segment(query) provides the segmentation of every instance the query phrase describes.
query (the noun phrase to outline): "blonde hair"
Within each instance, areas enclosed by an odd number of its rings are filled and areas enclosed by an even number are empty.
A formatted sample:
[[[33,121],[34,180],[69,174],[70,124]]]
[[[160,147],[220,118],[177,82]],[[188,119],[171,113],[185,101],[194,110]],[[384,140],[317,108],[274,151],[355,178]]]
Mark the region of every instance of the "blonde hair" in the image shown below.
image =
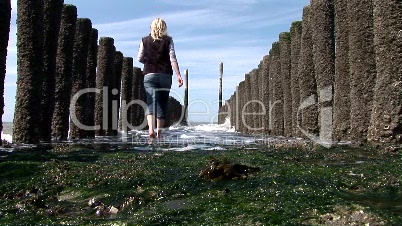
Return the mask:
[[[155,42],[155,40],[160,40],[163,36],[167,36],[167,27],[166,23],[163,19],[159,18],[156,18],[152,21],[151,26],[151,36]]]

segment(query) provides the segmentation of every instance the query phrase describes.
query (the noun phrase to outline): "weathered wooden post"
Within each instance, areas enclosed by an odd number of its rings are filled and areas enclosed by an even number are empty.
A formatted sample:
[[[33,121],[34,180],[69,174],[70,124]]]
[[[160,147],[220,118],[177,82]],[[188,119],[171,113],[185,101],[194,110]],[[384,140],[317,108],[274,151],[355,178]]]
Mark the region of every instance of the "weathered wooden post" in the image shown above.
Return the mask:
[[[188,69],[186,69],[185,72],[185,79],[184,84],[185,82],[184,100],[184,115],[181,124],[185,126],[189,125],[188,124],[188,92],[189,88],[188,77]]]
[[[349,134],[350,130],[350,118],[351,114],[350,109],[350,83],[349,60],[349,30],[348,3],[347,5],[348,0],[334,0],[335,28],[335,41],[336,45],[335,58],[334,90],[333,119],[333,137],[334,141],[348,141],[350,136]]]
[[[133,105],[131,109],[132,109],[131,116],[131,121],[133,126],[137,127],[137,129],[143,129],[147,126],[146,115],[145,117],[146,103],[146,97],[144,85],[144,77],[143,73],[140,68],[136,67],[134,67],[133,85],[132,86],[133,90],[132,91],[132,100],[136,100],[137,104]],[[143,102],[143,105],[138,104]]]
[[[174,98],[170,96],[168,100],[169,102],[168,107],[169,105],[168,117],[166,118],[165,125],[163,126],[168,127],[173,125],[176,123],[180,123],[179,120],[183,117],[181,117],[183,113],[184,108],[183,105],[181,105],[179,101]]]
[[[333,87],[335,68],[334,69],[335,53],[334,26],[334,9],[333,0],[311,0],[311,26],[315,29],[312,29],[313,53],[315,75],[316,77],[318,99],[319,119],[319,133],[320,141],[326,144],[332,143],[333,109]]]
[[[281,73],[281,69],[280,42],[274,42],[270,51],[270,58],[271,56],[270,64],[271,62],[269,74],[270,78],[271,93],[270,98],[270,104],[271,110],[270,108],[271,116],[272,134],[278,136],[284,135],[284,110],[283,106],[284,102]]]
[[[300,103],[298,110],[298,115],[302,117],[301,119],[302,123],[299,127],[300,131],[302,132],[304,137],[307,137],[311,139],[316,139],[319,133],[318,122],[317,95],[317,88],[316,84],[314,67],[313,58],[313,45],[311,33],[313,28],[311,27],[310,14],[310,6],[306,6],[303,8],[302,31],[300,53],[300,59],[298,65],[299,73]]]
[[[349,54],[350,76],[350,84],[351,118],[350,116],[351,127],[350,134],[352,142],[361,143],[365,143],[367,140],[367,133],[370,122],[373,100],[373,96],[376,74],[376,68],[374,44],[373,21],[373,0],[348,0],[348,6],[349,30]]]
[[[371,115],[371,121],[368,134],[368,138],[370,142],[379,144],[400,145],[402,140],[402,97],[401,95],[402,85],[402,6],[401,1],[397,0],[382,1],[378,0],[374,0],[374,42],[376,58],[377,77],[374,92],[374,98],[373,109]]]
[[[234,114],[235,116],[234,108],[235,110],[235,103],[234,94],[232,94],[228,101],[230,107],[229,111],[230,110],[229,114],[230,116],[230,124],[232,127],[235,126],[235,122],[234,118],[235,120]]]
[[[300,57],[301,36],[302,34],[302,21],[293,21],[290,28],[291,44],[291,83],[292,105],[292,135],[296,137],[300,137],[301,133],[298,127],[301,125],[301,118],[298,114],[298,108],[300,105],[300,92],[299,79],[298,75],[299,71],[298,65]]]
[[[92,28],[91,36],[90,41],[88,52],[87,64],[86,71],[86,82],[85,84],[86,88],[96,89],[96,70],[97,64],[98,42],[98,29]],[[89,138],[95,138],[95,127],[94,129],[95,123],[95,92],[90,92],[83,95],[86,97],[87,104],[84,107],[85,118],[82,123],[94,128],[86,131],[84,137]]]
[[[258,118],[257,114],[261,112],[258,111],[258,105],[257,101],[258,95],[258,82],[257,77],[258,73],[258,69],[254,68],[250,73],[250,84],[251,90],[250,88],[251,97],[248,99],[251,101],[250,105],[251,111],[251,115],[249,116],[251,120],[251,125],[250,123],[251,131],[249,132],[253,133],[257,132],[258,127],[257,126],[257,118]]]
[[[292,100],[291,83],[288,82],[291,81],[291,38],[289,32],[283,32],[279,34],[280,52],[280,69],[281,67],[280,79],[282,84],[283,98],[283,135],[288,137],[292,136]]]
[[[77,20],[75,38],[74,45],[72,79],[72,84],[70,106],[70,139],[84,139],[85,131],[89,129],[82,127],[84,126],[88,126],[83,124],[84,122],[86,112],[84,110],[85,106],[87,103],[86,99],[82,92],[85,87],[86,78],[87,66],[88,51],[90,43],[92,28],[92,24],[90,19],[86,18],[79,18]]]
[[[0,95],[1,93],[0,102],[0,106],[1,118],[4,112],[4,84],[6,72],[6,67],[7,49],[9,38],[10,29],[11,11],[11,1],[9,0],[1,0],[0,3]],[[1,119],[0,124],[0,145],[2,145],[2,142],[1,133],[3,129],[3,123]]]
[[[222,99],[222,84],[223,80],[222,82],[223,78],[223,62],[220,62],[219,65],[220,80],[218,81],[220,81],[219,85],[220,83],[219,90],[219,106],[220,108],[223,104]]]
[[[264,130],[263,133],[266,134],[270,133],[270,84],[269,75],[270,59],[269,55],[264,55],[263,60],[264,64],[262,74],[263,72],[263,81],[262,79],[263,87],[263,101],[262,101],[266,111],[266,115],[264,116],[263,123]]]
[[[51,135],[52,119],[55,106],[55,97],[56,63],[57,47],[60,24],[64,0],[44,0],[43,20],[44,32],[44,61],[42,85],[41,114],[41,120],[40,128],[41,134],[40,141],[51,142]]]
[[[124,57],[123,60],[122,75],[121,96],[121,100],[122,102],[120,110],[120,130],[125,132],[126,133],[127,133],[129,128],[128,127],[127,123],[129,123],[129,117],[130,117],[128,104],[130,104],[131,100],[132,91],[133,67],[133,58],[131,57]]]
[[[17,47],[18,51],[17,68],[18,72],[16,100],[14,117],[13,134],[13,143],[22,143],[37,144],[40,140],[41,116],[40,118],[41,106],[41,89],[44,63],[43,58],[43,9],[44,5],[43,0],[32,1],[30,0],[19,0],[17,3]]]
[[[115,52],[114,39],[110,37],[101,37],[99,41],[98,55],[97,62],[97,70],[96,87],[101,93],[96,95],[95,108],[95,124],[101,127],[94,132],[98,136],[105,136],[108,129],[108,108],[111,107],[108,102],[110,93],[109,92],[109,78],[113,72],[113,68],[114,56]]]
[[[257,99],[258,100],[257,107],[258,114],[257,119],[257,125],[258,131],[259,133],[263,133],[263,119],[266,114],[266,111],[264,115],[263,108],[263,79],[264,81],[263,74],[263,64],[264,64],[263,60],[260,60],[260,62],[258,66],[257,83],[258,88]]]
[[[244,133],[244,116],[243,112],[245,96],[244,98],[245,82],[244,80],[240,82],[239,85],[237,92],[239,103],[238,101],[237,112],[237,122],[239,123],[236,123],[239,131],[242,133]]]
[[[219,75],[220,73],[219,80],[219,96],[218,98],[219,106],[218,110],[220,114],[218,116],[218,124],[219,124],[223,123],[224,119],[223,119],[224,117],[222,113],[223,113],[221,108],[222,108],[223,103],[222,96],[222,86],[223,68],[223,64],[221,61],[219,64]]]
[[[172,126],[174,118],[176,114],[175,109],[176,111],[175,106],[176,108],[175,104],[174,100],[176,100],[172,97],[170,95],[168,99],[168,103],[169,109],[167,113],[169,113],[168,114],[165,120],[164,125],[166,127]]]
[[[245,80],[244,78],[245,84],[244,97],[245,97],[244,101],[245,106],[244,104],[242,115],[243,114],[245,129],[245,133],[250,133],[252,128],[252,117],[250,117],[250,113],[252,112],[252,104],[250,100],[251,100],[251,77],[249,73],[248,73],[246,74],[245,75]]]
[[[107,135],[112,136],[116,136],[118,133],[118,118],[120,106],[121,83],[122,73],[123,59],[123,55],[121,51],[116,51],[114,56],[113,69],[113,74],[109,78],[109,91],[108,125],[108,130]]]
[[[134,67],[133,70],[132,88],[132,92],[131,96],[132,100],[139,101],[141,100],[141,87],[141,69],[137,67]],[[140,124],[140,116],[141,106],[137,104],[131,106],[130,120],[130,124],[131,124],[137,128]]]
[[[52,120],[52,139],[59,141],[64,141],[68,139],[69,121],[69,105],[65,103],[70,103],[72,70],[73,60],[73,50],[77,16],[77,8],[73,5],[64,5],[63,7],[58,41],[58,45],[56,63],[56,74],[55,97],[55,107]]]
[[[144,85],[144,75],[142,70],[139,71],[140,78],[139,76],[140,82],[139,93],[139,97],[142,102],[143,104],[144,102],[144,107],[140,107],[139,110],[139,122],[143,124],[140,125],[143,125],[141,129],[146,129],[147,127],[147,122],[145,113],[146,99],[146,93]]]

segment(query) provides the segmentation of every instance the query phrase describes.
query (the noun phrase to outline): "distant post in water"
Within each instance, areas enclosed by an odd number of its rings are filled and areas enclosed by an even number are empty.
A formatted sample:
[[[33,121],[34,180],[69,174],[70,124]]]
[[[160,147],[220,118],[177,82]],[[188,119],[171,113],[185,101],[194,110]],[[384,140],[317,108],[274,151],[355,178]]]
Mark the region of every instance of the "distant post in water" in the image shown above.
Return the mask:
[[[221,61],[219,65],[220,76],[220,80],[219,95],[219,108],[223,107],[222,106],[222,85],[223,69],[223,64]]]
[[[184,103],[184,116],[181,123],[183,125],[188,125],[187,119],[188,113],[187,115],[188,107],[188,69],[186,69],[185,72],[185,86]]]
[[[43,35],[44,31],[43,26],[43,0],[32,1],[30,0],[19,0],[17,3],[18,18],[17,16],[17,46],[18,50],[17,57],[17,68],[18,72],[16,100],[14,117],[13,136],[13,142],[18,143],[37,144],[40,140],[40,130],[41,94],[41,83],[42,79],[44,62],[43,57]]]
[[[4,111],[4,84],[6,68],[6,63],[7,49],[9,38],[10,29],[11,11],[11,1],[9,0],[0,1],[0,56],[0,90],[1,94],[0,101],[1,113],[2,111],[1,118]],[[1,132],[3,128],[2,120],[0,123],[0,145],[2,144],[1,133]]]
[[[222,99],[222,85],[223,69],[223,64],[221,61],[219,65],[220,76],[219,91],[219,95],[218,100],[219,104],[218,113],[219,111],[218,120],[218,124],[224,123],[222,122],[225,120],[221,118],[223,117],[222,115],[223,111],[222,113],[222,104],[223,106]]]

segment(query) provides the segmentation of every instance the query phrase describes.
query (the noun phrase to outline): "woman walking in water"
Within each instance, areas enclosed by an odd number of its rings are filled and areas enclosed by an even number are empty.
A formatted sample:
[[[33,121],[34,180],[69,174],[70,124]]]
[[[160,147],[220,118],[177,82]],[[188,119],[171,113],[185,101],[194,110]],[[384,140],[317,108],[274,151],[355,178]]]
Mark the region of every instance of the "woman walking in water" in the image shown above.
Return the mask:
[[[178,86],[181,87],[183,83],[175,53],[173,39],[167,33],[167,26],[165,21],[160,18],[156,18],[152,22],[150,27],[151,31],[149,35],[141,39],[138,55],[138,61],[144,64],[144,86],[146,91],[147,103],[148,107],[146,112],[149,136],[151,139],[157,137],[158,139],[161,135],[161,129],[163,128],[167,113],[169,94],[172,83],[173,68],[177,78]],[[156,136],[154,130],[154,118],[156,114]]]

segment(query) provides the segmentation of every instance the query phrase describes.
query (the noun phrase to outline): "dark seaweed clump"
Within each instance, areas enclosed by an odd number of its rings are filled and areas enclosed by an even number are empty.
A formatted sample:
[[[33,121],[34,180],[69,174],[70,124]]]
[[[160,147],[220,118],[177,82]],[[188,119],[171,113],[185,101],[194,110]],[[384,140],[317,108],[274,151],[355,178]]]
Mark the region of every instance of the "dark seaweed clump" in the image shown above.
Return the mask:
[[[230,162],[227,158],[224,157],[220,160],[212,156],[210,158],[210,162],[209,166],[200,172],[199,176],[205,179],[216,180],[224,180],[239,179],[243,179],[247,178],[248,174],[260,171],[260,167],[252,167],[245,165]]]

